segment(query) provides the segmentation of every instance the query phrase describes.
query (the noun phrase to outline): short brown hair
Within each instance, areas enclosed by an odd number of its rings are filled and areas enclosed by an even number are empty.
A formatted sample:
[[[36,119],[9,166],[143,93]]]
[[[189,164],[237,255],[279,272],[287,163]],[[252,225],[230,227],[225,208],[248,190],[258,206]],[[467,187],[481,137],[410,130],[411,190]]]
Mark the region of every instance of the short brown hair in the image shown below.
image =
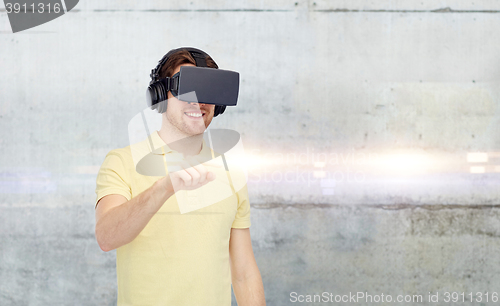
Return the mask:
[[[162,79],[168,77],[172,77],[175,70],[178,66],[182,64],[186,64],[190,63],[191,64],[196,65],[196,62],[189,52],[186,50],[181,50],[171,55],[161,68],[159,72],[159,78]],[[208,67],[218,69],[218,67],[214,60],[208,55],[205,59]]]

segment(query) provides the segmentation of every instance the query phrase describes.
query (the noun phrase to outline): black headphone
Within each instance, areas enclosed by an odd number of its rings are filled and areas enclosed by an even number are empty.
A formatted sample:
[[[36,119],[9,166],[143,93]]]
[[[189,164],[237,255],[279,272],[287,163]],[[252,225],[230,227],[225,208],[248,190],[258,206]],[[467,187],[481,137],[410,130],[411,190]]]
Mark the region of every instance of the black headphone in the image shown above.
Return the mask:
[[[210,56],[203,51],[195,48],[187,47],[181,47],[170,51],[161,59],[156,67],[150,73],[151,80],[148,87],[148,104],[153,109],[157,109],[159,113],[164,113],[167,107],[168,91],[161,79],[160,81],[159,73],[162,67],[167,61],[171,55],[180,51],[185,50],[189,52],[194,59],[197,67],[207,67],[206,58]],[[215,117],[225,112],[226,106],[224,105],[215,105],[214,116]],[[177,94],[177,91],[172,89],[171,92],[176,98]],[[174,75],[169,81],[175,81]],[[172,88],[176,86],[168,86]],[[216,69],[218,68],[216,63]]]

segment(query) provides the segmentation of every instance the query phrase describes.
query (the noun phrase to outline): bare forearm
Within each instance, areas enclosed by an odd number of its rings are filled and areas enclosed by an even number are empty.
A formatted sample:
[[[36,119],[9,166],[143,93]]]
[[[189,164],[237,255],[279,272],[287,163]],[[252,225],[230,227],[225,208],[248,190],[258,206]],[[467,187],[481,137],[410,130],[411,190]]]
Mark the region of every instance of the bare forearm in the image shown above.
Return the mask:
[[[128,243],[135,239],[148,223],[156,212],[160,209],[163,204],[174,192],[165,189],[163,182],[157,181],[151,187],[129,201],[111,209],[103,216],[98,221],[96,225],[96,237],[101,247],[104,251],[110,251]]]
[[[238,305],[239,306],[264,306],[266,305],[263,285],[260,273],[257,273],[252,277],[241,280],[233,280],[233,284],[232,282],[234,292]]]

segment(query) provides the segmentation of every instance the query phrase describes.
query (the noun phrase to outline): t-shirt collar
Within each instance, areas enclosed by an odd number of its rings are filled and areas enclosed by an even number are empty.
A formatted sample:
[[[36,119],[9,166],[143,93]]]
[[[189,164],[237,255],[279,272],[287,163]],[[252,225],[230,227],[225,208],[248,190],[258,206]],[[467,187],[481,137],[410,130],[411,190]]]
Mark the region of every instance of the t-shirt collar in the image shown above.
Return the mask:
[[[154,131],[150,136],[150,141],[152,142],[153,148],[152,153],[155,154],[163,155],[175,152],[177,151],[172,150],[163,140],[159,135],[158,131]],[[209,146],[207,146],[205,141],[203,138],[202,147],[202,148],[199,154],[202,154],[211,153],[210,150]]]

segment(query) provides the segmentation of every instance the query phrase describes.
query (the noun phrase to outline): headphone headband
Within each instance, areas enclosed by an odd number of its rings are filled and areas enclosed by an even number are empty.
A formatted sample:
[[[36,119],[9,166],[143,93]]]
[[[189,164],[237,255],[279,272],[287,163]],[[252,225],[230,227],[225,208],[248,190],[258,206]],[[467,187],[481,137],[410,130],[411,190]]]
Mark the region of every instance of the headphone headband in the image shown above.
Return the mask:
[[[175,49],[171,50],[166,54],[162,58],[154,69],[152,69],[150,76],[151,78],[150,85],[155,82],[159,80],[159,75],[161,67],[164,65],[171,55],[180,51],[185,50],[189,52],[196,62],[196,66],[201,67],[207,67],[206,58],[210,56],[205,52],[199,49],[190,47],[182,47]]]

